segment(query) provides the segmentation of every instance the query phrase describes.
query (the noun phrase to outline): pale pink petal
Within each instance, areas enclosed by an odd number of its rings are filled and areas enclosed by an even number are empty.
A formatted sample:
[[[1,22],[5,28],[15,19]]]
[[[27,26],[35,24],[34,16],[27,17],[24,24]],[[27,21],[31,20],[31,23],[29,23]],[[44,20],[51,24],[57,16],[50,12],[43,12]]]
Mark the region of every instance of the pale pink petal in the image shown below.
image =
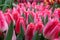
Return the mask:
[[[16,40],[16,36],[15,31],[13,31],[12,40]]]

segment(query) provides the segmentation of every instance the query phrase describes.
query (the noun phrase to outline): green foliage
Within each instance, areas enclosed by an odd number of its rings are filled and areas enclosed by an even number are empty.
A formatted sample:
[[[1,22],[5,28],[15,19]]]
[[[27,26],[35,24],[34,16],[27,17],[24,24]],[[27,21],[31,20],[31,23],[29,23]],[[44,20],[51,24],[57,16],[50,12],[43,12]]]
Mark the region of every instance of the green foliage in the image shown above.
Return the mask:
[[[7,35],[5,40],[11,40],[12,38],[14,26],[12,22],[11,23],[9,27]]]
[[[34,22],[34,17],[33,19],[32,15],[29,15],[28,20],[28,25],[30,22]]]
[[[38,32],[35,32],[34,36],[33,36],[32,40],[39,40],[39,36]]]
[[[12,5],[14,1],[15,0],[1,0],[0,3],[0,10],[6,11],[4,10],[7,8],[12,8],[13,5]]]

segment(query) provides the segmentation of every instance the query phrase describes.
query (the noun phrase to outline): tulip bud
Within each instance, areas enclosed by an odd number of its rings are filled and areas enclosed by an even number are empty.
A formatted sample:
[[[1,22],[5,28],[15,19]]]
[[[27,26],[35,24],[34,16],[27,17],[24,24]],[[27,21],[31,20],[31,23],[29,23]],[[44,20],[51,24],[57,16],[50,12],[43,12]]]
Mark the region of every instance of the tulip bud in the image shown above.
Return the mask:
[[[38,22],[37,24],[36,22],[35,32],[38,31],[40,32],[38,33],[42,33],[43,31],[44,26],[42,22]]]
[[[60,26],[56,26],[59,24],[60,25],[58,20],[54,19],[54,20],[49,21],[46,25],[43,30],[43,34],[45,38],[50,39],[57,38],[58,36],[58,34],[60,30],[59,31],[60,27]]]
[[[1,10],[0,12],[0,31],[4,32],[4,31],[8,30],[8,25],[2,12]]]
[[[32,23],[30,23],[27,27],[27,29],[25,35],[25,40],[32,40],[34,28],[36,26]]]
[[[20,27],[22,23],[22,27],[25,33],[26,29],[26,27],[25,22],[23,17],[19,17],[16,23],[15,28],[16,33],[19,34],[20,32]]]

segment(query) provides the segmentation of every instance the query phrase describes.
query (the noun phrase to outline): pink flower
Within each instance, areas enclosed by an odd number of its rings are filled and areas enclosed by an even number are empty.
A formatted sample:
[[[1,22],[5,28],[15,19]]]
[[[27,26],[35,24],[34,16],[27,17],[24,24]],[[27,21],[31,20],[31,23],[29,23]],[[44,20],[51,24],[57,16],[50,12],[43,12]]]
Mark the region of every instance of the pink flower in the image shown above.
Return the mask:
[[[39,13],[35,13],[34,18],[34,23],[37,23],[42,21]]]
[[[16,35],[14,29],[13,32],[12,40],[16,40]]]
[[[51,16],[52,11],[47,9],[45,9],[42,14],[42,15],[44,18],[45,20],[48,15],[48,19],[52,17]]]
[[[2,12],[1,10],[0,12],[0,31],[4,32],[4,31],[8,30],[8,25]]]
[[[49,39],[58,38],[59,36],[60,28],[60,24],[58,20],[54,19],[53,21],[53,19],[47,23],[43,30],[43,34],[45,38]]]
[[[54,10],[54,14],[56,18],[60,18],[60,8],[58,8]]]
[[[27,27],[27,29],[25,35],[25,40],[32,40],[33,34],[33,33],[35,26],[33,23],[30,23]]]
[[[42,22],[38,22],[37,24],[36,22],[35,32],[39,30],[39,33],[42,33],[43,31],[44,26]]]
[[[35,8],[36,4],[36,2],[33,2],[32,4],[32,8]]]
[[[13,8],[12,15],[15,21],[17,21],[17,20],[20,16],[20,15],[16,8]]]
[[[15,28],[16,33],[19,34],[20,32],[20,28],[22,24],[22,27],[25,33],[26,29],[26,26],[25,21],[23,17],[19,17],[16,23]]]
[[[27,2],[26,7],[28,8],[32,7],[31,6],[30,2]]]
[[[7,12],[7,13],[4,14],[6,20],[9,26],[11,22],[12,22],[12,20],[15,25],[15,21],[12,15],[13,14],[11,14]]]

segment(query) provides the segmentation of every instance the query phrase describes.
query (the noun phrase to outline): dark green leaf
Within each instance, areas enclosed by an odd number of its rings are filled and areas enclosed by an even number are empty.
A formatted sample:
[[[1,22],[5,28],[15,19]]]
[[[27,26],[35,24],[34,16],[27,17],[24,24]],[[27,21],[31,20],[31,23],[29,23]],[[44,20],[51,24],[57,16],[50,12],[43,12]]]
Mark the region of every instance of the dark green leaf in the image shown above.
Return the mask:
[[[12,21],[9,27],[7,35],[5,40],[11,40],[12,39],[13,31],[14,27]]]
[[[46,16],[45,23],[45,25],[48,21],[48,16]]]
[[[29,15],[28,20],[28,25],[30,22],[34,22],[34,17],[33,19],[32,15]]]
[[[43,16],[42,18],[41,16],[43,24],[45,25],[45,22],[43,21],[45,21]]]
[[[35,32],[34,36],[33,36],[32,40],[39,40],[39,36],[38,32]]]
[[[12,7],[13,0],[5,0],[4,5],[2,9],[4,11],[8,6],[9,8]]]
[[[42,33],[40,36],[39,34],[40,40],[49,40],[45,38],[44,37]]]

